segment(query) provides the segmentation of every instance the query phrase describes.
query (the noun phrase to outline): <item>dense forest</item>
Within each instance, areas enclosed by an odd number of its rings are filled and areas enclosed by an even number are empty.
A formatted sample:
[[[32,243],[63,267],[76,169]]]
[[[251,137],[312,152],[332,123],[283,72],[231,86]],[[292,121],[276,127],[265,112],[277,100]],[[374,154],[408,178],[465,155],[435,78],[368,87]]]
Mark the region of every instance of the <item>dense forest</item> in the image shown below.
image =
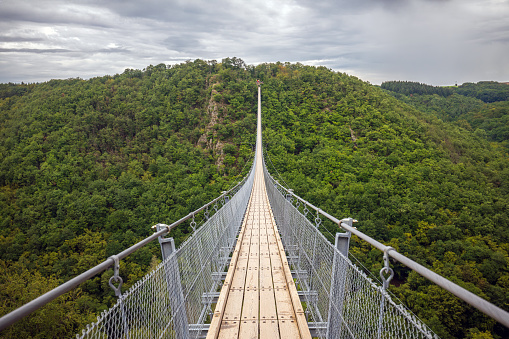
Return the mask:
[[[324,68],[285,63],[247,65],[239,58],[227,58],[220,62],[199,60],[171,66],[162,64],[88,80],[77,79],[55,80],[38,84],[0,84],[0,300],[0,316],[151,234],[150,225],[161,222],[169,224],[210,200],[237,181],[252,152],[256,122],[256,79],[262,79],[262,104],[265,150],[270,160],[269,170],[304,198],[337,217],[355,217],[360,230],[509,311],[509,162],[507,152],[507,101],[483,102],[478,86],[462,94],[459,89],[418,93],[373,86],[356,78]],[[399,264],[393,263],[397,276],[390,290],[442,338],[508,338],[508,330]],[[113,272],[107,271],[0,334],[4,338],[33,337],[71,337],[115,301],[107,282]],[[160,260],[157,242],[122,261],[120,272],[128,288]],[[381,253],[355,238],[350,253],[374,273],[382,267]],[[179,244],[192,232],[188,225],[182,225],[173,234]]]
[[[477,86],[473,84],[465,84],[458,87],[458,91],[446,96],[431,92],[423,94],[416,93],[413,89],[415,83],[392,82],[393,85],[388,87],[382,84],[382,88],[386,89],[393,88],[388,92],[398,99],[413,106],[421,111],[440,118],[445,121],[454,123],[458,126],[473,132],[491,141],[499,143],[509,150],[509,85],[499,83],[495,86],[490,83],[490,86],[486,87],[486,82],[482,82]],[[480,99],[484,96],[481,94],[484,89],[489,93],[490,87],[496,87],[498,90],[498,98],[508,98],[508,101],[501,100],[484,102]],[[459,94],[464,85],[471,89],[471,93],[478,93],[480,98],[473,96],[467,96]]]
[[[197,61],[169,67],[163,64],[147,67],[144,71],[128,69],[122,74],[85,80],[78,79],[56,80],[34,85],[5,85],[0,88],[0,200],[0,315],[5,313],[101,262],[151,234],[151,226],[157,223],[170,224],[209,201],[238,181],[241,170],[252,155],[256,117],[252,110],[256,102],[256,84],[241,71],[233,69],[234,64]],[[0,336],[13,338],[30,337],[58,338],[71,337],[116,300],[107,281],[112,274],[111,270],[83,284],[80,288],[5,331]],[[122,261],[120,270],[126,289],[140,278],[160,259],[159,245],[155,242]],[[188,224],[172,232],[178,244],[192,232]]]
[[[490,103],[500,101],[505,101],[509,100],[509,83],[502,83],[491,81],[483,81],[476,83],[465,83],[459,86],[448,86],[450,87],[433,86],[421,83],[408,81],[388,81],[381,84],[381,88],[406,95],[415,95],[413,94],[425,95],[436,94],[445,97],[452,95],[454,92],[464,96],[478,99],[486,103]]]
[[[472,104],[473,98],[461,96],[467,104],[466,112],[477,111],[471,115],[480,123],[476,127],[464,128],[452,118],[446,121],[423,103],[421,111],[401,100],[396,100],[381,89],[344,74],[336,73],[322,67],[318,68],[294,65],[269,65],[263,76],[264,134],[268,154],[283,180],[301,196],[338,217],[351,216],[359,220],[359,229],[503,308],[509,309],[509,219],[508,215],[509,191],[509,163],[503,138],[490,143],[494,137],[488,127],[492,118],[503,119],[504,113],[488,115],[491,106],[486,107],[484,103]],[[407,269],[396,264],[396,282],[390,289],[442,338],[508,337],[508,330]],[[354,241],[351,253],[372,272],[378,272],[382,264],[380,252],[359,241]],[[459,94],[451,92],[452,102],[442,100],[443,96],[436,93],[426,95],[438,102],[446,102],[452,107]],[[442,113],[446,114],[448,106],[444,104]],[[507,103],[497,103],[501,108]]]
[[[447,87],[433,86],[421,83],[406,81],[389,81],[381,84],[381,88],[395,92],[407,95],[415,95],[413,94],[427,95],[436,94],[440,96],[446,97],[454,93],[452,89]]]

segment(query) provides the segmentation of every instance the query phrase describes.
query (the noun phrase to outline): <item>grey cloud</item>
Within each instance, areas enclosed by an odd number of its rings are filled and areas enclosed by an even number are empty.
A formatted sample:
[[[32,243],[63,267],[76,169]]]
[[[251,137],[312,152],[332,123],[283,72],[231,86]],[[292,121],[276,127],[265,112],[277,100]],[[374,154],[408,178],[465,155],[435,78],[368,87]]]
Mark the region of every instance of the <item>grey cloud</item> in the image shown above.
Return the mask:
[[[199,41],[195,35],[185,34],[181,34],[177,33],[169,37],[164,40],[164,44],[168,49],[172,50],[186,52],[184,53],[201,51],[205,48]]]
[[[434,84],[450,83],[457,80],[476,81],[479,76],[496,73],[498,77],[509,79],[509,70],[501,66],[509,52],[508,6],[496,5],[495,1],[480,5],[476,0],[331,0],[258,0],[256,6],[233,0],[149,0],[145,1],[125,0],[82,0],[72,3],[61,0],[26,0],[21,1],[0,2],[0,53],[0,81],[31,80],[25,77],[83,77],[120,73],[126,68],[143,68],[150,64],[173,63],[196,58],[220,60],[225,57],[237,56],[249,63],[284,61],[321,65],[352,74],[375,83],[390,79],[429,81]]]
[[[343,0],[332,1],[324,0],[319,1],[313,0],[298,0],[298,3],[317,12],[328,16],[334,13],[345,14],[355,14],[373,10],[379,8],[383,8],[389,10],[401,9],[406,7],[409,1],[407,0],[355,0],[357,1]]]
[[[51,24],[68,24],[105,27],[111,27],[108,22],[98,15],[99,8],[95,14],[92,10],[87,13],[81,11],[77,8],[74,9],[65,2],[57,1],[13,1],[9,2],[0,2],[0,21],[9,22],[29,22]]]
[[[44,39],[40,38],[31,37],[11,36],[0,36],[0,42],[30,42],[41,41]]]
[[[130,54],[133,52],[125,48],[120,47],[118,48],[104,48],[89,52],[92,53],[117,53],[126,54]],[[85,50],[84,52],[86,52]]]
[[[40,54],[49,53],[65,53],[72,52],[71,50],[65,49],[43,49],[23,48],[0,48],[0,53],[38,53],[36,54],[42,53]]]
[[[225,1],[172,1],[157,0],[135,1],[129,1],[113,0],[102,4],[113,12],[123,17],[151,19],[166,22],[176,23],[194,27],[195,30],[205,27],[216,26],[221,26],[224,18],[230,14],[231,6]],[[236,15],[229,16],[235,20]]]

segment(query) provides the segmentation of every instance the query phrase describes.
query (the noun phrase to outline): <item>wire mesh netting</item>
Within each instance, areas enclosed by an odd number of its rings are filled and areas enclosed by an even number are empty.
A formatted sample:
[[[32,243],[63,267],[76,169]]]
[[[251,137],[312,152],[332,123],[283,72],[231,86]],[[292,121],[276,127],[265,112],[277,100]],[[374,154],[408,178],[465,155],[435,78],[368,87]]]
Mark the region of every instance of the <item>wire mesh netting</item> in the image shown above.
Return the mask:
[[[193,234],[182,246],[119,298],[117,303],[98,317],[98,321],[88,326],[77,338],[198,338],[204,331],[190,331],[190,328],[198,329],[209,320],[214,292],[219,291],[222,283],[222,273],[226,270],[248,202],[253,182],[254,170],[232,199],[224,200],[224,205]],[[313,224],[306,215],[302,213],[279,191],[280,187],[265,169],[267,192],[289,261],[296,276],[296,284],[301,293],[309,324],[314,323],[316,337],[324,338],[436,338],[435,334],[402,305],[395,303],[389,294],[380,286],[374,282],[327,240],[317,227],[321,223],[318,217]]]
[[[231,199],[227,198],[223,200],[223,206],[209,219],[185,242],[152,271],[122,295],[114,306],[101,314],[96,322],[87,326],[76,338],[192,338],[200,335],[200,331],[189,332],[190,324],[197,328],[207,322],[211,312],[212,297],[205,297],[220,289],[222,273],[226,270],[229,260],[249,199],[253,183],[254,171],[252,170],[243,184]]]
[[[431,330],[402,305],[397,305],[383,287],[375,283],[336,248],[316,227],[322,222],[317,218],[314,224],[302,213],[279,191],[280,187],[264,167],[267,192],[277,225],[290,263],[296,274],[296,284],[301,291],[309,323],[324,324],[316,327],[316,336],[322,338],[438,338]]]

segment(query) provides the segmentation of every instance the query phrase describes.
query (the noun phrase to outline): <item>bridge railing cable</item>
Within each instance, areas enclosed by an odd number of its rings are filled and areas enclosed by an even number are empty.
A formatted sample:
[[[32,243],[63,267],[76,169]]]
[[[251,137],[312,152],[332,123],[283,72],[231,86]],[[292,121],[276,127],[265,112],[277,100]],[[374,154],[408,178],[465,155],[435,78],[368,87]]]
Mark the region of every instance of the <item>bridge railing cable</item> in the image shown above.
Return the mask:
[[[467,290],[421,265],[398,252],[394,248],[385,245],[370,237],[353,227],[351,218],[341,220],[336,218],[295,194],[292,190],[285,187],[272,177],[264,165],[268,194],[274,214],[282,235],[282,240],[290,255],[298,259],[296,265],[300,267],[297,271],[307,272],[306,279],[302,280],[304,288],[314,288],[318,285],[323,284],[323,297],[329,290],[331,301],[335,298],[334,294],[336,289],[330,289],[330,281],[333,270],[337,270],[341,266],[340,270],[347,278],[337,289],[347,288],[343,293],[347,295],[339,297],[345,304],[340,307],[345,312],[341,316],[345,328],[350,328],[349,322],[355,328],[355,324],[345,317],[355,308],[352,304],[347,307],[346,303],[359,297],[359,289],[364,289],[365,282],[358,286],[359,279],[352,281],[354,275],[359,275],[371,284],[372,280],[363,272],[358,269],[348,258],[330,243],[322,233],[318,231],[322,218],[330,221],[348,233],[354,234],[384,253],[386,265],[389,269],[389,258],[392,258],[455,295],[459,298],[509,328],[509,313]],[[416,325],[425,338],[431,335],[429,329],[400,305],[396,305],[384,289],[380,290],[378,285],[373,284],[373,288],[378,289],[378,299],[383,298],[389,306],[401,314],[405,320]],[[324,305],[309,303],[315,305],[316,311],[310,310],[314,321],[326,321],[328,313]],[[369,298],[365,295],[361,301],[378,300],[372,294]],[[380,275],[385,285],[387,277]],[[383,321],[392,321],[390,317]],[[364,305],[364,310],[357,311],[368,311]],[[356,338],[365,336],[353,336]],[[298,252],[293,253],[292,249]]]
[[[192,236],[171,256],[179,259],[178,265],[185,276],[178,277],[185,286],[184,290],[188,299],[193,292],[188,287],[192,285],[189,281],[189,276],[194,276],[201,271],[196,271],[196,267],[202,267],[201,272],[205,269],[203,265],[210,265],[212,261],[217,259],[212,255],[211,250],[217,251],[218,255],[222,255],[224,265],[224,255],[228,256],[228,247],[233,247],[232,242],[235,238],[236,227],[240,227],[242,217],[246,207],[253,181],[254,172],[252,169],[239,183],[216,198],[170,225],[158,224],[155,233],[118,254],[110,257],[98,265],[0,318],[0,331],[29,315],[53,300],[75,288],[82,283],[112,267],[118,267],[118,262],[154,240],[169,234],[171,230],[185,222],[191,221],[191,226],[196,226],[195,218],[200,212],[203,216],[204,222],[202,227],[196,229]],[[160,317],[168,302],[177,292],[173,291],[170,282],[176,283],[174,272],[178,272],[174,262],[166,260],[153,271],[149,273],[143,280],[137,283],[128,291],[123,294],[117,295],[119,299],[116,305],[106,313],[97,318],[104,330],[92,331],[98,327],[97,323],[84,330],[87,334],[82,337],[111,337],[114,328],[113,323],[117,322],[118,328],[125,327],[122,323],[136,315],[136,310],[145,307],[143,313],[138,316],[151,318],[156,324],[161,321]],[[143,296],[138,294],[140,306],[133,305],[131,309],[125,310],[134,290],[140,290],[142,285],[146,287],[150,285],[152,296],[142,292]],[[153,309],[153,313],[146,311],[151,307],[155,307],[154,301],[159,293],[167,293],[162,298],[163,304],[159,303],[160,309]],[[209,281],[194,281],[204,286],[213,280],[214,274],[209,274]],[[125,317],[121,319],[109,316],[121,310]],[[155,291],[162,284],[169,288],[162,292]],[[188,260],[199,260],[200,262],[186,262],[186,257],[193,258]],[[214,269],[222,269],[214,263]],[[161,278],[160,273],[165,271],[165,276]],[[204,253],[203,249],[207,249],[208,253]],[[201,253],[195,255],[193,251]],[[168,328],[167,331],[175,331]],[[89,336],[93,332],[97,334]],[[119,286],[115,289],[121,290]],[[195,316],[190,318],[194,320]]]

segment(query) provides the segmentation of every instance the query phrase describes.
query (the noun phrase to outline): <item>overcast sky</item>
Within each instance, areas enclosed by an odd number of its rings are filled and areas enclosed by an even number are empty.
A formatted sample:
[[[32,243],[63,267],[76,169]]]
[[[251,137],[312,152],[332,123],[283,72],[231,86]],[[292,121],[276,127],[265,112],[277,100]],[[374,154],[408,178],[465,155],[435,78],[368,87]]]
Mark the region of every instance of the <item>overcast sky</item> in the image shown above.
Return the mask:
[[[174,64],[198,58],[209,60],[237,56],[249,64],[280,61],[299,62],[312,65],[321,65],[353,75],[375,84],[390,80],[408,80],[440,85],[486,80],[509,81],[509,0],[257,0],[0,0],[0,82],[40,82],[55,78],[79,77],[84,78],[121,73],[127,68],[142,69],[151,64]]]

